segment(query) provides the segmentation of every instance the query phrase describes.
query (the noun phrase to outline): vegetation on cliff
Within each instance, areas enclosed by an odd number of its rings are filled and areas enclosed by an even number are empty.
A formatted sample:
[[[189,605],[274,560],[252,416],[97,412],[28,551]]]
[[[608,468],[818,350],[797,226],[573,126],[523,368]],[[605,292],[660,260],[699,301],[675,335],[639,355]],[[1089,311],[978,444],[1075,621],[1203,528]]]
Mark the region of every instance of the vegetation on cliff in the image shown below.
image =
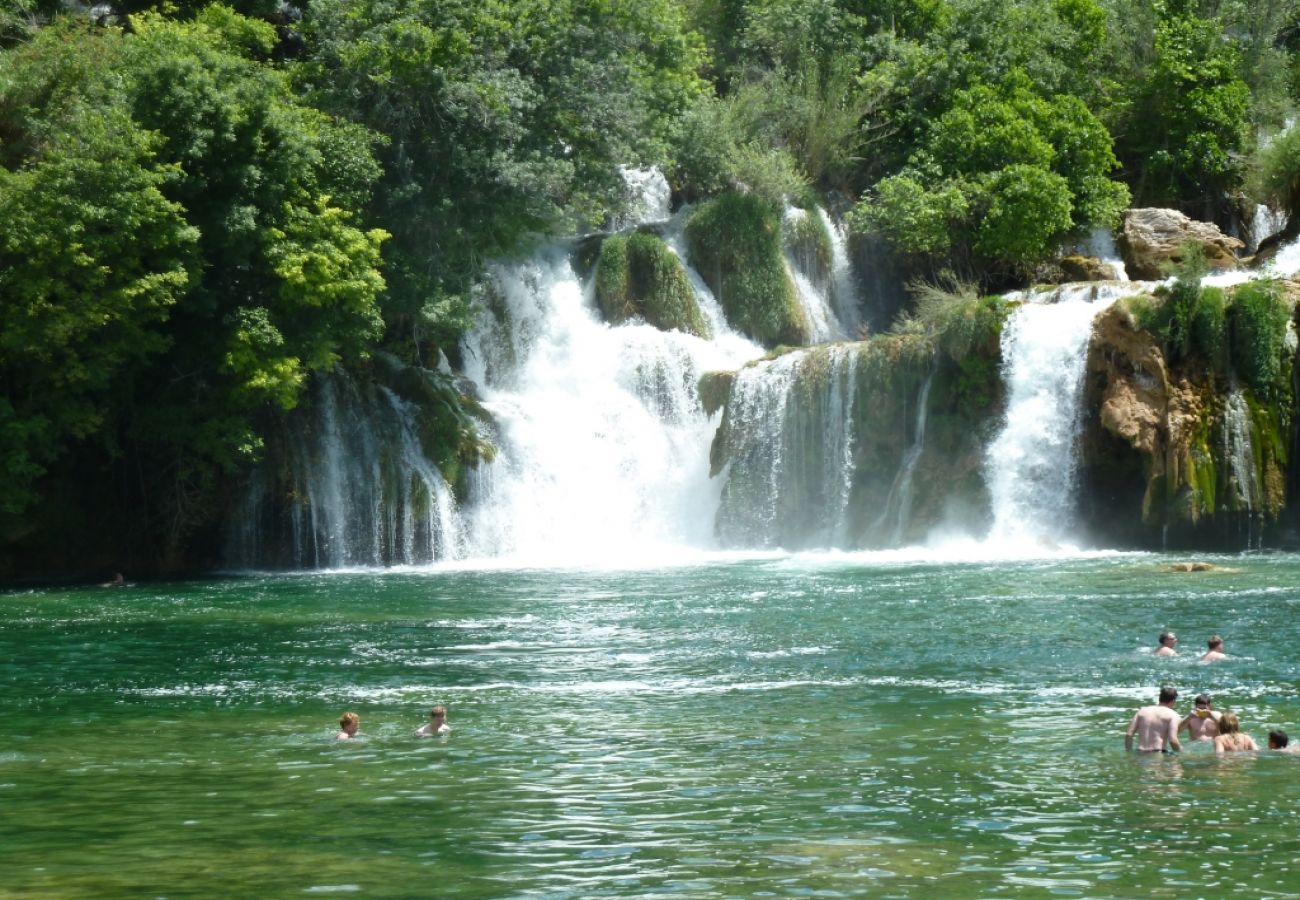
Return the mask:
[[[700,204],[691,221],[691,253],[740,328],[767,345],[803,343],[807,331],[783,266],[780,209],[834,194],[905,273],[934,281],[947,270],[986,291],[1022,285],[1035,264],[1089,225],[1111,223],[1130,197],[1229,225],[1250,198],[1295,205],[1300,140],[1294,130],[1258,148],[1292,116],[1297,80],[1296,0],[1260,4],[1122,0],[974,0],[862,3],[845,0],[682,0],[465,3],[459,0],[113,1],[88,9],[54,0],[14,0],[0,8],[0,484],[0,571],[59,566],[67,545],[85,546],[90,564],[128,554],[137,568],[203,561],[224,500],[312,375],[342,364],[360,373],[381,349],[408,365],[433,368],[472,323],[486,260],[523,251],[539,238],[599,226],[624,203],[620,166],[659,164],[681,199]],[[1194,314],[1171,317],[1170,350],[1211,363],[1218,347],[1261,404],[1277,404],[1284,375],[1254,336],[1275,334],[1272,306],[1239,294],[1235,301],[1196,296]],[[479,443],[456,392],[435,457],[446,462]],[[811,229],[784,249],[816,256],[823,250]],[[699,328],[674,302],[670,327]]]
[[[596,266],[595,283],[596,299],[608,322],[617,325],[636,315],[661,330],[676,330],[708,338],[710,329],[700,310],[692,287],[680,260],[659,237],[643,232],[635,232],[630,235],[615,235],[603,241]]]

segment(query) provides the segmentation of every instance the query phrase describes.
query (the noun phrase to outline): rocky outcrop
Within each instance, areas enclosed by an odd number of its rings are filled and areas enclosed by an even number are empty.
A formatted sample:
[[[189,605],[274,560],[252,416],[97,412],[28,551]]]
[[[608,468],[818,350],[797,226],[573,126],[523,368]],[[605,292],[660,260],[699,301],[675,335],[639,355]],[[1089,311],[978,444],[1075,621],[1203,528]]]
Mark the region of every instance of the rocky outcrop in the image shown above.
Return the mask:
[[[1152,280],[1166,277],[1168,268],[1183,263],[1189,245],[1203,248],[1210,269],[1233,269],[1239,265],[1237,254],[1245,247],[1242,241],[1224,234],[1213,224],[1196,221],[1175,210],[1155,208],[1129,209],[1125,214],[1123,227],[1118,243],[1129,276],[1135,279]]]
[[[700,206],[688,219],[686,232],[691,262],[720,303],[732,326],[766,347],[807,345],[811,329],[797,300],[796,289],[785,265],[780,215],[763,201],[752,195],[732,192]]]
[[[635,232],[628,236],[618,235],[607,238],[601,246],[596,264],[595,294],[598,304],[608,322],[617,325],[633,317],[639,317],[663,331],[677,330],[708,339],[711,331],[698,305],[694,291],[679,259],[658,236],[642,232]]]
[[[1140,296],[1120,301],[1097,318],[1090,348],[1083,404],[1082,473],[1083,514],[1092,529],[1113,544],[1184,546],[1229,549],[1257,545],[1261,527],[1277,521],[1287,500],[1284,479],[1287,451],[1281,438],[1290,396],[1264,402],[1239,373],[1214,366],[1196,354],[1181,356],[1172,364],[1158,337],[1140,327],[1133,311],[1159,299]]]
[[[1062,273],[1064,282],[1088,282],[1117,280],[1118,274],[1115,267],[1095,257],[1076,255],[1070,255],[1060,259],[1058,263]]]

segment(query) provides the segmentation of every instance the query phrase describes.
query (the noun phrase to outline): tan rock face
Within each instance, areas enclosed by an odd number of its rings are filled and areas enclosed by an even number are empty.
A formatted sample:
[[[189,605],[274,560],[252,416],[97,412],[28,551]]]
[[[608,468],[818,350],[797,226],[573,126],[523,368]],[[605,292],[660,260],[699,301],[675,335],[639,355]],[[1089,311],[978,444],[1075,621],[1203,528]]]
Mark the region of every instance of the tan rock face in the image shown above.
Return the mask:
[[[1090,368],[1104,376],[1105,387],[1101,398],[1100,419],[1104,428],[1149,459],[1154,469],[1163,471],[1163,443],[1169,388],[1163,356],[1150,335],[1136,330],[1123,308],[1117,305],[1104,312],[1096,321],[1089,363]]]
[[[1156,279],[1165,277],[1165,266],[1180,263],[1188,243],[1204,248],[1208,265],[1213,269],[1229,269],[1238,267],[1237,253],[1245,247],[1242,241],[1223,234],[1216,225],[1194,220],[1175,210],[1154,208],[1129,209],[1125,214],[1123,227],[1118,243],[1128,274],[1135,279]]]

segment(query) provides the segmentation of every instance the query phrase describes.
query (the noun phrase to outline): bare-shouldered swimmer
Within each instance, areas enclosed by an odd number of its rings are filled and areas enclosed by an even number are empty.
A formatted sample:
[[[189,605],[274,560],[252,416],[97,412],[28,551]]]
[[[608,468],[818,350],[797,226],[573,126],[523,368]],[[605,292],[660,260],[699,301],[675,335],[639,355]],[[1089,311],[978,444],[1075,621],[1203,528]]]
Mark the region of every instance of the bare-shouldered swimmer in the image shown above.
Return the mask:
[[[1158,704],[1141,708],[1132,718],[1125,736],[1125,749],[1132,749],[1134,735],[1138,737],[1138,750],[1142,752],[1181,751],[1181,745],[1177,736],[1179,717],[1173,708],[1178,696],[1177,690],[1170,686],[1163,686],[1160,691]]]
[[[1179,734],[1186,728],[1191,741],[1212,741],[1219,733],[1218,724],[1220,713],[1212,709],[1212,701],[1209,694],[1200,694],[1195,698],[1194,707],[1187,717],[1181,720],[1178,726]]]
[[[1175,633],[1166,631],[1161,633],[1158,638],[1158,647],[1154,650],[1154,655],[1160,657],[1177,656],[1176,646],[1179,641]]]
[[[1211,662],[1226,659],[1227,655],[1224,651],[1224,640],[1218,635],[1212,635],[1207,642],[1207,652],[1199,658],[1199,662]]]

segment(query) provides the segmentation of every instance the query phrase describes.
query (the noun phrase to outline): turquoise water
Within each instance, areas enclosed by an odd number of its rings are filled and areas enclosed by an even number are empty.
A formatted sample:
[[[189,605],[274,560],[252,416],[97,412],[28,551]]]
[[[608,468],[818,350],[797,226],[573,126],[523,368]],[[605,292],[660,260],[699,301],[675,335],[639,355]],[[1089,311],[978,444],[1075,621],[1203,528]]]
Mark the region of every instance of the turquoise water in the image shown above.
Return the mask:
[[[311,574],[0,594],[0,686],[8,719],[0,752],[0,896],[278,896],[326,893],[444,897],[985,896],[1171,896],[1245,890],[1256,896],[1300,895],[1300,755],[1216,758],[1201,745],[1173,758],[1125,755],[1121,738],[1131,713],[1168,680],[1181,688],[1180,712],[1207,690],[1259,740],[1279,725],[1300,739],[1300,556],[1215,557],[1228,571],[1171,574],[1163,568],[1180,558],[1141,555],[1015,563],[930,563],[873,557],[768,557],[638,571],[438,571]],[[447,703],[454,732],[444,740],[412,739],[434,702]],[[1147,653],[1165,626],[1179,631],[1184,657],[1158,661]],[[1232,660],[1207,667],[1194,662],[1209,633],[1222,633]],[[338,714],[348,708],[361,714],[363,739],[335,744]]]

